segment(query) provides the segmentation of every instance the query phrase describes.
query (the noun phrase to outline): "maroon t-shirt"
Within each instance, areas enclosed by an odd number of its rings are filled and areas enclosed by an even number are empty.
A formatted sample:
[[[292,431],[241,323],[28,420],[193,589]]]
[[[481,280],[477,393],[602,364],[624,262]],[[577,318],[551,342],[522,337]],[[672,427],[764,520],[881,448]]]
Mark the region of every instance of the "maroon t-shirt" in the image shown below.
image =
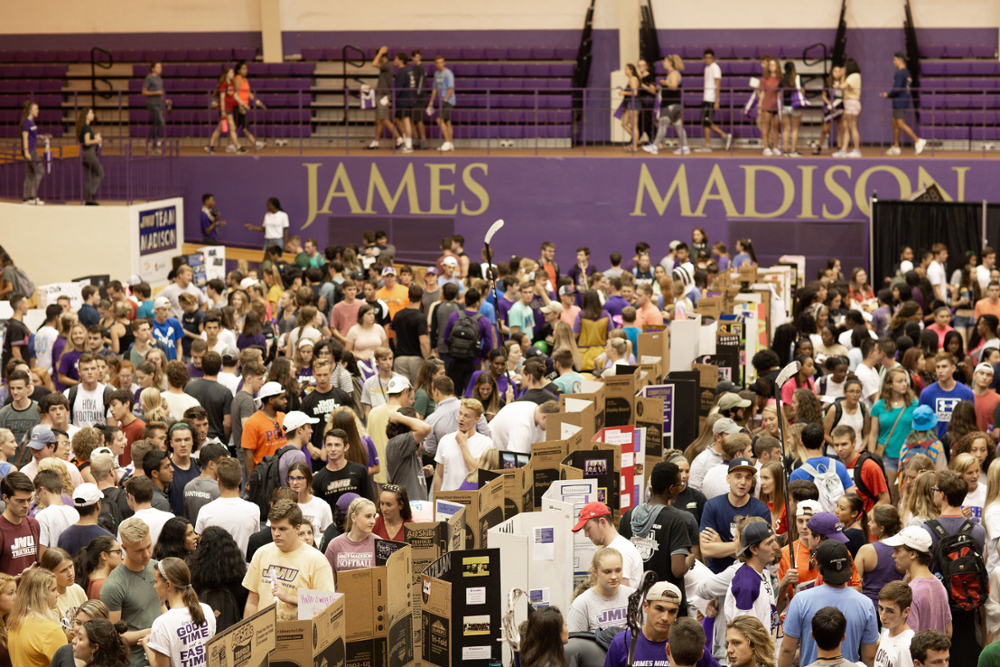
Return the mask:
[[[14,525],[4,516],[0,514],[0,567],[0,571],[13,576],[17,576],[26,568],[38,560],[38,540],[40,532],[40,526],[36,519],[26,516],[19,525]]]

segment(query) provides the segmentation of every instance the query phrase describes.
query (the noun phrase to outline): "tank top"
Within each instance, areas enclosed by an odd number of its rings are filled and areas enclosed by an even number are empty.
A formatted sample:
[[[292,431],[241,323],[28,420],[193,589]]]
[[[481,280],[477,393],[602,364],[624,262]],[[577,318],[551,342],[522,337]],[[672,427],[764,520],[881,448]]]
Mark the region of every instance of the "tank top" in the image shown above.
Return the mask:
[[[877,610],[879,592],[888,583],[902,580],[903,576],[897,571],[893,557],[893,548],[879,541],[871,543],[876,553],[878,561],[876,567],[863,575],[862,593],[872,600]]]
[[[248,80],[241,76],[237,76],[238,84],[238,97],[245,105],[249,105],[249,100],[250,88]]]
[[[682,99],[682,82],[683,78],[682,76],[678,82],[678,87],[674,89],[664,86],[661,90],[661,105],[665,107],[674,104],[680,104]]]

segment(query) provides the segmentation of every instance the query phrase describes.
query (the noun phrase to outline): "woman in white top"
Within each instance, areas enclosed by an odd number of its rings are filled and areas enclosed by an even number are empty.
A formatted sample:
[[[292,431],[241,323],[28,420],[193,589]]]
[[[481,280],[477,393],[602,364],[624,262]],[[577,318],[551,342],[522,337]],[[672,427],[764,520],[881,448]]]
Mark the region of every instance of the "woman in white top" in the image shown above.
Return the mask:
[[[976,523],[981,523],[987,495],[987,487],[980,484],[980,465],[977,459],[971,454],[963,453],[955,455],[950,464],[950,469],[960,474],[966,480],[968,487],[966,496],[962,503],[963,513],[967,510],[969,519]]]
[[[216,621],[214,612],[210,606],[200,602],[191,584],[191,576],[188,567],[181,559],[170,557],[158,562],[154,570],[154,587],[161,602],[165,603],[168,610],[154,621],[149,635],[141,640],[150,667],[180,667],[188,661],[182,659],[182,655],[195,655],[199,652],[204,652],[204,648],[215,633]]]
[[[303,515],[303,520],[312,523],[314,534],[322,535],[325,530],[333,521],[332,513],[329,503],[322,499],[315,497],[312,492],[313,484],[313,475],[309,465],[303,462],[299,461],[289,467],[286,479],[289,488],[298,493],[298,503]]]
[[[589,579],[578,586],[574,593],[574,597],[567,619],[567,623],[570,632],[589,632],[614,625],[621,625],[625,618],[628,605],[628,598],[634,589],[621,585],[623,562],[621,553],[616,549],[606,547],[597,550],[593,556]],[[602,623],[599,619],[603,616],[608,620]],[[617,612],[604,615],[609,611]]]
[[[287,231],[289,227],[289,219],[287,213],[282,210],[279,200],[274,197],[267,199],[267,212],[262,225],[254,225],[250,223],[244,223],[247,230],[264,232],[264,250],[266,251],[269,245],[275,245],[284,250],[287,239]]]
[[[826,452],[828,456],[836,456],[833,446],[832,430],[839,425],[847,425],[854,429],[856,436],[855,447],[859,451],[866,447],[871,426],[867,413],[861,404],[862,391],[862,382],[854,377],[846,379],[843,387],[844,399],[826,410],[824,421],[825,440],[827,445]]]
[[[998,550],[998,540],[1000,540],[1000,502],[996,502],[1000,499],[1000,459],[995,459],[989,467],[987,475],[988,479],[986,499],[984,506],[982,523],[986,533],[987,571],[992,572],[1000,565],[1000,550]]]

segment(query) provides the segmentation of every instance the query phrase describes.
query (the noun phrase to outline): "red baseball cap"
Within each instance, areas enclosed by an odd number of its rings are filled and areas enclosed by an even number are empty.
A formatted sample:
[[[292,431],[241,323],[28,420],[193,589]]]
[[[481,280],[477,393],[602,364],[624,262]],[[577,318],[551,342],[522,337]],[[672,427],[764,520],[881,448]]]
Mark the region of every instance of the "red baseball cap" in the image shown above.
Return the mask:
[[[609,516],[613,513],[605,504],[594,501],[586,504],[582,509],[580,515],[580,519],[572,530],[572,532],[579,532],[589,520],[602,516]]]

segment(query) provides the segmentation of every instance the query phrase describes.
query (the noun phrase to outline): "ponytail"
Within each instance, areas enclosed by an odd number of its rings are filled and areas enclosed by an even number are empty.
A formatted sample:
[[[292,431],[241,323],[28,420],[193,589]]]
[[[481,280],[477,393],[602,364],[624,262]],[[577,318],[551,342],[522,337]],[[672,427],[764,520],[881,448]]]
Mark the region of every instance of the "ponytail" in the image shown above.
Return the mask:
[[[160,577],[169,583],[176,589],[182,593],[182,599],[190,614],[193,622],[198,626],[205,624],[206,619],[198,597],[191,584],[191,574],[184,561],[175,557],[169,557],[157,562],[157,569]]]
[[[90,576],[99,565],[102,553],[110,551],[115,543],[114,537],[100,536],[93,539],[90,543],[79,550],[73,560],[75,569],[75,583],[86,591],[88,589]]]
[[[622,554],[616,549],[608,547],[602,547],[594,552],[588,579],[580,583],[573,591],[573,598],[574,600],[589,589],[597,585],[597,572],[600,567],[600,563],[607,557],[616,557],[622,562]]]

